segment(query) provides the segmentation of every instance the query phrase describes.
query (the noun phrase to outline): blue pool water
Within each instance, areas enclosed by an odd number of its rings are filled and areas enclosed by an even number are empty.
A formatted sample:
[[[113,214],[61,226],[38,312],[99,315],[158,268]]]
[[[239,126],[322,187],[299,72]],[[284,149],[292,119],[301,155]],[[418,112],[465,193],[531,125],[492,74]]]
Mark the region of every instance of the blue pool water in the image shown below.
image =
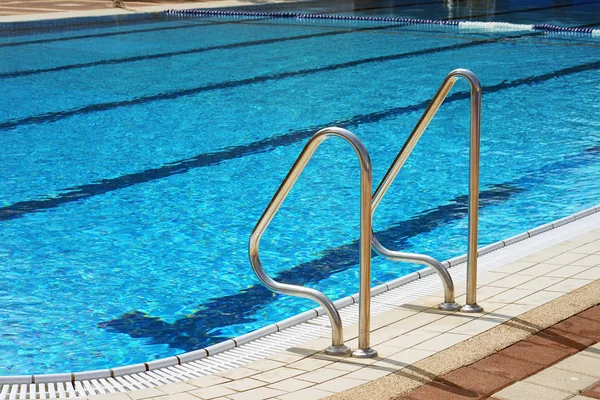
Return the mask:
[[[600,203],[600,43],[596,38],[518,32],[461,32],[455,29],[384,24],[261,19],[169,18],[162,20],[11,33],[0,36],[0,146],[3,150],[0,197],[0,374],[9,375],[90,370],[143,362],[201,348],[264,326],[316,305],[310,301],[275,295],[260,286],[247,261],[247,241],[252,228],[309,137],[319,129],[335,124],[355,132],[369,148],[377,184],[448,72],[459,67],[474,70],[483,84],[480,246],[487,244]],[[261,257],[268,272],[282,281],[316,287],[336,299],[357,292],[358,166],[354,153],[345,142],[332,140],[320,148],[266,233],[261,244]],[[430,254],[441,260],[465,253],[469,107],[467,84],[459,81],[375,214],[374,225],[380,240],[390,248]],[[347,13],[559,24],[566,26],[598,26],[599,2],[496,2],[498,7],[451,7],[445,2],[354,3],[314,2],[272,6],[276,10]],[[418,266],[393,263],[374,257],[373,285],[414,271]]]

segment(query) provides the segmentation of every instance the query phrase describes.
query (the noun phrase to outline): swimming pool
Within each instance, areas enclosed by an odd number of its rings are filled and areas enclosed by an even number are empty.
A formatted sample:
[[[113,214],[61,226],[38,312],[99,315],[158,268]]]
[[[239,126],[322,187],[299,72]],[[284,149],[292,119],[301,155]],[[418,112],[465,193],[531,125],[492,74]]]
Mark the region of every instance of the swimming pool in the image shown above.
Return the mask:
[[[353,131],[364,141],[371,154],[377,184],[446,74],[459,66],[476,72],[483,86],[480,246],[598,204],[600,163],[598,41],[594,38],[515,32],[471,32],[394,24],[260,19],[166,18],[162,20],[61,30],[30,31],[0,36],[0,76],[4,96],[0,113],[0,138],[3,154],[0,201],[1,312],[0,374],[8,375],[101,369],[156,359],[207,346],[282,319],[315,305],[310,301],[274,295],[258,283],[247,260],[247,236],[308,138],[319,129],[334,124]],[[332,141],[321,147],[264,236],[260,255],[268,272],[283,281],[316,287],[336,299],[357,292],[358,172],[356,158],[345,143]],[[375,214],[374,226],[380,240],[391,248],[422,252],[444,259],[466,252],[468,104],[465,82],[460,82],[440,111]],[[496,19],[513,22],[543,22],[591,26],[598,2],[529,5],[499,4]],[[396,7],[355,11],[368,14],[447,18],[448,11],[435,2],[412,6],[398,2]],[[415,266],[393,263],[373,258],[373,282],[383,282],[413,271]],[[304,11],[353,12],[333,5],[302,3],[294,7]],[[477,14],[477,10],[458,7],[451,18]]]

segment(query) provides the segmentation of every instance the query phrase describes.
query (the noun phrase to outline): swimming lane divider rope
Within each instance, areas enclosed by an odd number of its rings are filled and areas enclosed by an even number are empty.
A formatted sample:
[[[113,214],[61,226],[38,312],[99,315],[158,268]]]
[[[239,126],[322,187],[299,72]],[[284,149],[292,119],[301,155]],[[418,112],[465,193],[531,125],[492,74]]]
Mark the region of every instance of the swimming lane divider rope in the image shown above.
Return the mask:
[[[460,29],[477,30],[502,31],[530,31],[574,33],[590,35],[594,37],[600,36],[600,29],[570,27],[566,27],[547,24],[518,24],[499,22],[462,21],[446,20],[422,19],[395,17],[378,17],[355,15],[315,14],[310,14],[290,12],[266,12],[219,10],[199,9],[188,9],[178,10],[172,9],[164,12],[169,15],[196,16],[231,17],[258,17],[288,19],[356,21],[377,22],[391,22],[414,25],[423,25],[454,26]]]

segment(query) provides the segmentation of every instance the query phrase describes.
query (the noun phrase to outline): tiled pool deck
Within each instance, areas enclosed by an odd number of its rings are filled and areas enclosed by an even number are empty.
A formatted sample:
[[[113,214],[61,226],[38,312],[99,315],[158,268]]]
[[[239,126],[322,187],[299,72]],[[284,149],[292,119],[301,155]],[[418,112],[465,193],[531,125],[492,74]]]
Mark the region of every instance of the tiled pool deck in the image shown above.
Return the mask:
[[[207,8],[276,3],[283,1],[279,0],[250,1],[246,0],[196,0],[192,1],[172,0],[123,0],[124,8],[113,7],[113,0],[9,0],[0,2],[0,22],[36,21],[41,20],[65,18],[116,15],[125,15],[143,12],[157,12],[169,9]]]

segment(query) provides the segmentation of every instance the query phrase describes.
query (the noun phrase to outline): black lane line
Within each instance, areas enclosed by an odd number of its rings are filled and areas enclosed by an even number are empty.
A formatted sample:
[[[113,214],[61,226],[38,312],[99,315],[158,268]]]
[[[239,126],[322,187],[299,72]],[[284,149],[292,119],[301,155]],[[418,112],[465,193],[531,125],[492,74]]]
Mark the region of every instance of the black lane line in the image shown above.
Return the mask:
[[[190,54],[196,54],[204,52],[219,50],[226,50],[284,42],[348,34],[353,33],[366,31],[383,30],[399,26],[395,24],[375,27],[348,29],[317,33],[286,37],[282,37],[243,42],[196,48],[185,50],[155,54],[127,57],[122,58],[66,65],[43,69],[25,70],[4,73],[0,73],[0,79],[5,79],[14,78],[38,74],[99,66],[112,65],[141,61],[166,58]]]
[[[247,144],[228,148],[216,152],[199,154],[190,158],[169,163],[159,167],[124,175],[114,178],[104,179],[87,184],[59,190],[60,194],[53,197],[19,202],[0,208],[0,221],[12,220],[28,214],[54,208],[64,204],[74,202],[128,187],[188,172],[192,169],[216,165],[226,161],[250,155],[270,151],[278,147],[294,144],[313,135],[316,131],[324,126],[338,125],[348,127],[377,122],[387,118],[423,110],[429,105],[430,99],[410,106],[398,107],[367,114],[360,114],[347,119],[333,121],[329,123],[292,132],[278,136],[267,138]],[[600,69],[600,61],[567,68],[541,75],[522,78],[512,81],[504,81],[496,85],[483,87],[483,92],[489,94],[521,86],[537,84],[553,79],[591,70]],[[444,103],[448,103],[469,98],[469,92],[458,92],[448,96]]]
[[[433,48],[406,53],[395,54],[364,59],[295,71],[288,71],[280,73],[212,84],[193,88],[161,93],[127,100],[93,104],[69,110],[47,113],[4,122],[0,123],[0,130],[9,130],[20,126],[53,122],[74,116],[109,110],[157,101],[176,99],[182,97],[194,95],[208,91],[226,89],[301,76],[323,72],[349,68],[365,64],[383,62],[467,48],[498,42],[503,40],[528,36],[538,35],[541,33],[529,33],[522,35],[480,40],[447,46]]]
[[[198,311],[169,323],[160,318],[137,310],[122,315],[118,318],[99,323],[98,327],[109,332],[128,334],[132,338],[148,338],[151,344],[165,344],[172,348],[188,351],[197,350],[230,338],[219,335],[211,337],[216,329],[236,324],[248,324],[258,321],[257,312],[280,296],[275,294],[262,285],[253,285],[235,294],[211,299],[198,306]],[[392,248],[406,248],[413,237],[433,231],[440,226],[466,218],[468,211],[468,196],[462,195],[450,200],[449,203],[423,212],[407,220],[393,225],[389,228],[375,233],[385,243],[393,242]],[[359,256],[359,239],[349,243],[323,251],[316,259],[291,267],[277,275],[277,281],[304,286],[317,283],[334,274],[356,267]],[[480,192],[480,210],[509,200],[523,189],[509,184],[499,184]],[[377,256],[372,252],[371,257]]]
[[[459,20],[477,18],[490,16],[494,17],[500,15],[518,14],[527,12],[531,12],[562,8],[575,7],[592,4],[600,4],[599,2],[595,1],[587,2],[573,4],[567,4],[551,6],[544,7],[528,8],[530,9],[513,10],[482,14],[474,15],[469,15],[447,18],[444,20]]]

